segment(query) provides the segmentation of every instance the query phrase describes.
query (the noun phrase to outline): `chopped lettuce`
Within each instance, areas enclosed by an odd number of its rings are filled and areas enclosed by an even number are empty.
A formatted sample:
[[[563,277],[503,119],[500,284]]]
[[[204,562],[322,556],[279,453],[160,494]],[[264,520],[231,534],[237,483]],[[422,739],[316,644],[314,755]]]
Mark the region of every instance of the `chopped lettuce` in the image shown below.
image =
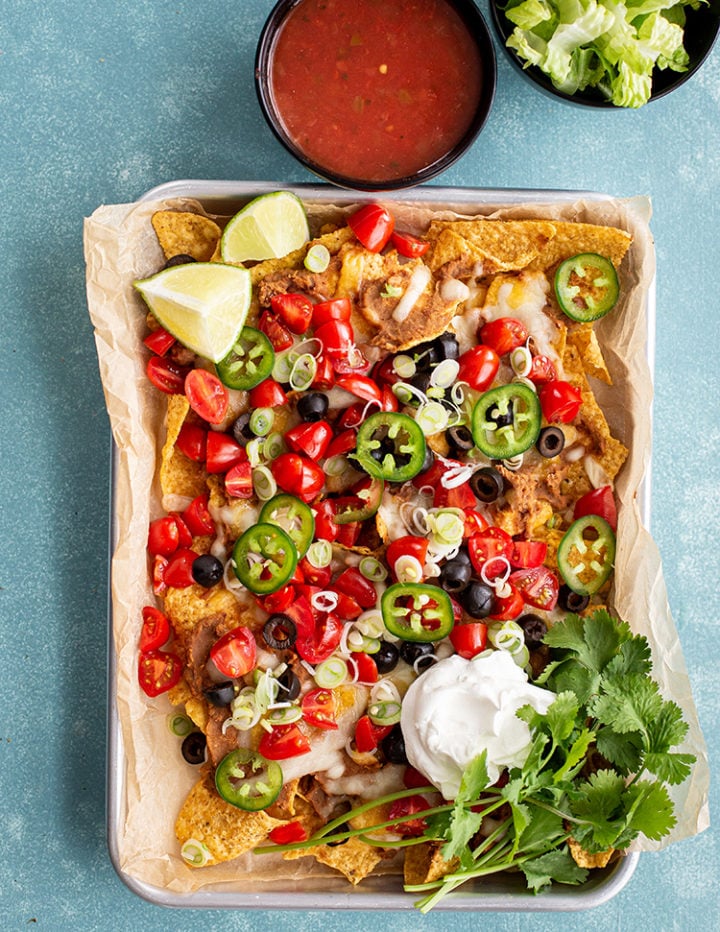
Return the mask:
[[[687,70],[689,59],[683,45],[683,33],[686,7],[699,8],[706,0],[566,0],[508,0],[504,15],[515,27],[506,44],[529,66],[534,65],[544,72],[558,90],[570,95],[590,87],[595,88],[617,106],[635,108],[645,104],[651,95],[653,69],[658,68],[681,72]]]

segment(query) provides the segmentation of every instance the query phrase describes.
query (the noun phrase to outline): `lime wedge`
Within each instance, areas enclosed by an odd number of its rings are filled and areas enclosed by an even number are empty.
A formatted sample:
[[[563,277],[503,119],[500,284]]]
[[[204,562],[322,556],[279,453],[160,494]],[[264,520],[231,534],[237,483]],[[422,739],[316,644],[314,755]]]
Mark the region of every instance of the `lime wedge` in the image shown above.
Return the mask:
[[[195,262],[168,268],[147,279],[136,281],[134,285],[159,323],[186,347],[217,363],[228,354],[245,322],[251,299],[251,276],[247,269],[219,263],[205,263]]]
[[[263,260],[282,257],[304,245],[309,240],[309,229],[305,209],[299,198],[289,192],[279,191],[259,196],[250,202],[230,220],[225,229],[221,241],[221,253],[224,262],[240,263],[250,260]]]

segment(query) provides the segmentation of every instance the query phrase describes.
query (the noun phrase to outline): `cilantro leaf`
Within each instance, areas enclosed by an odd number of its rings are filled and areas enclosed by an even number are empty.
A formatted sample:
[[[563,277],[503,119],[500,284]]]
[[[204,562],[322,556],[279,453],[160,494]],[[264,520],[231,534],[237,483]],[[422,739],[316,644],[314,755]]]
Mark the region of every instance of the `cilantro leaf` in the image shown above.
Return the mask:
[[[555,813],[543,808],[533,806],[528,808],[530,812],[530,818],[519,839],[519,848],[525,852],[531,852],[536,849],[543,851],[555,846],[557,840],[566,836],[562,817]]]
[[[596,745],[598,752],[622,774],[626,775],[637,772],[642,765],[644,742],[643,736],[639,732],[617,733],[610,725],[598,729],[596,735]]]
[[[630,813],[629,828],[632,832],[632,836],[626,842],[615,846],[622,847],[626,844],[640,832],[650,839],[658,840],[668,833],[677,822],[673,812],[673,804],[665,787],[658,782],[639,781],[627,787],[627,796]]]
[[[649,724],[660,714],[663,706],[663,699],[656,684],[647,677],[636,675],[625,678],[621,681],[613,680],[603,682],[602,686],[604,694],[591,701],[588,705],[588,711],[602,723],[611,725],[618,733],[639,732],[646,736]]]
[[[535,892],[538,892],[544,887],[555,881],[561,883],[576,885],[585,881],[589,872],[585,869],[577,866],[566,847],[560,850],[549,851],[537,857],[525,861],[520,864],[520,868],[525,875],[528,887]]]

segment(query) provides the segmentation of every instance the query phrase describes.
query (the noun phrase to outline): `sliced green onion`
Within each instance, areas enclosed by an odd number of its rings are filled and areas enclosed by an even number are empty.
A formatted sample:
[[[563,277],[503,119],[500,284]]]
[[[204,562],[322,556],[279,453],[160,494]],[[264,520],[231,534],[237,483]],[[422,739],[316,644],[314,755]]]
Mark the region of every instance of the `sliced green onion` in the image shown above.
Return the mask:
[[[297,358],[292,367],[290,374],[289,381],[291,388],[297,391],[302,391],[308,389],[315,378],[317,371],[317,362],[314,356],[309,353],[303,353]]]
[[[385,566],[375,558],[371,556],[365,556],[360,562],[358,568],[362,575],[367,579],[373,582],[380,582],[386,579],[388,574]]]
[[[430,436],[444,430],[447,425],[449,414],[447,410],[440,402],[434,401],[430,401],[420,406],[415,415],[415,419],[425,435]]]
[[[184,738],[195,729],[195,726],[190,718],[183,713],[176,713],[172,712],[167,715],[166,722],[171,733],[177,737]]]
[[[355,651],[370,654],[377,653],[381,647],[381,643],[379,638],[363,635],[359,647],[355,648]]]
[[[427,396],[421,391],[414,386],[404,381],[395,383],[392,387],[392,391],[402,404],[409,404],[414,402],[421,404],[427,403]]]
[[[464,518],[454,509],[439,509],[428,514],[428,518],[431,525],[433,535],[438,542],[444,544],[457,544],[463,539],[464,529]]]
[[[326,540],[319,540],[312,543],[308,549],[305,556],[308,561],[314,568],[319,569],[329,566],[332,561],[333,554],[330,542]]]
[[[373,723],[380,726],[384,726],[393,725],[399,722],[401,717],[401,703],[393,701],[380,701],[370,705],[368,709],[368,716]]]
[[[299,705],[288,704],[281,707],[270,709],[264,719],[272,725],[277,725],[290,724],[300,720],[302,717],[302,711]]]
[[[275,415],[271,408],[256,408],[252,413],[250,417],[249,424],[250,430],[258,437],[264,437],[268,435],[272,427]]]
[[[378,638],[386,634],[386,630],[381,611],[378,609],[371,609],[362,613],[354,623],[355,628],[368,638]]]
[[[314,677],[317,684],[322,688],[332,689],[344,683],[348,678],[348,668],[346,663],[341,657],[333,656],[322,662],[316,666]]]
[[[443,388],[449,388],[456,380],[460,370],[460,365],[458,361],[454,359],[445,359],[436,365],[432,371],[430,377],[430,385],[437,386]]]
[[[393,569],[396,577],[399,583],[420,583],[423,579],[423,568],[419,560],[415,557],[409,554],[403,554],[395,562]]]
[[[314,273],[322,273],[328,268],[330,261],[330,253],[327,247],[321,243],[315,243],[307,251],[304,261],[305,268]]]
[[[347,646],[352,651],[362,651],[364,640],[365,642],[365,636],[360,631],[355,628],[352,628],[347,635]]]
[[[280,353],[276,353],[272,371],[272,378],[276,381],[282,384],[287,384],[290,380],[290,375],[293,365],[297,358],[297,353],[292,349]]]
[[[512,655],[522,651],[525,646],[524,635],[523,629],[514,621],[508,621],[501,623],[493,623],[488,626],[488,639],[493,646],[497,649],[506,651]]]
[[[327,459],[324,464],[324,471],[327,476],[334,477],[338,477],[343,475],[349,467],[349,463],[346,457],[342,454],[337,454]]]
[[[403,379],[408,379],[413,377],[416,373],[417,368],[413,359],[407,355],[402,354],[395,357],[392,367],[395,373]]]
[[[186,841],[182,846],[181,851],[181,857],[187,862],[195,866],[200,867],[205,865],[213,860],[213,856],[205,844],[193,838]]]
[[[254,437],[246,446],[246,451],[250,465],[254,468],[262,464],[264,444],[263,439],[259,437]]]
[[[253,470],[252,477],[253,488],[258,498],[262,501],[267,501],[273,497],[277,492],[277,483],[272,473],[268,467],[264,465],[260,465]]]
[[[529,350],[526,346],[518,346],[510,353],[510,363],[514,373],[518,376],[523,377],[527,376],[530,372],[532,368],[532,356]]]
[[[268,462],[278,457],[281,453],[285,452],[285,444],[281,433],[276,432],[270,434],[264,441],[262,450],[263,456]]]

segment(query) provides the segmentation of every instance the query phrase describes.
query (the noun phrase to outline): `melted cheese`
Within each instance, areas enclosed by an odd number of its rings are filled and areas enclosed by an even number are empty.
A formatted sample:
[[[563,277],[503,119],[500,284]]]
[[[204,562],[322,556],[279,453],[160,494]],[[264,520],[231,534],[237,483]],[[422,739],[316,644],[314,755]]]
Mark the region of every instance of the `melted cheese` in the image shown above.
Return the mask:
[[[483,308],[482,317],[486,322],[502,317],[513,317],[521,321],[532,335],[538,352],[548,356],[555,362],[559,362],[559,357],[554,345],[558,335],[556,323],[544,312],[550,287],[548,280],[542,272],[526,272],[511,281],[504,282],[497,291],[497,305],[487,305]]]

